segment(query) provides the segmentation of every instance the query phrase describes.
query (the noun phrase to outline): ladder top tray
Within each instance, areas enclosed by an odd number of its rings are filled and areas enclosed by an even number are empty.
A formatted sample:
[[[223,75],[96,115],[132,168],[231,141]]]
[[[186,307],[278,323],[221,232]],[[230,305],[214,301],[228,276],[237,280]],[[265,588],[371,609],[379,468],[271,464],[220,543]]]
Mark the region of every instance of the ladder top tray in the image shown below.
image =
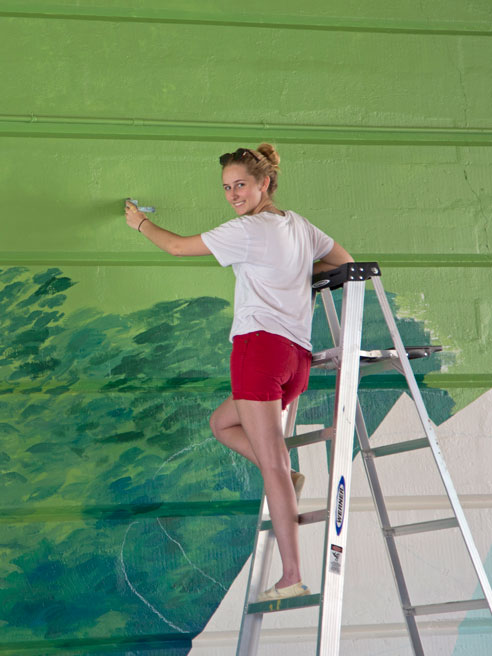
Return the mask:
[[[363,366],[381,362],[386,362],[390,364],[399,360],[398,354],[395,348],[390,349],[360,350],[360,364]],[[339,348],[333,348],[318,352],[313,353],[312,368],[336,369],[339,361],[339,356],[340,352]],[[442,351],[442,346],[438,345],[434,346],[424,346],[404,347],[409,359],[427,358],[434,353]]]

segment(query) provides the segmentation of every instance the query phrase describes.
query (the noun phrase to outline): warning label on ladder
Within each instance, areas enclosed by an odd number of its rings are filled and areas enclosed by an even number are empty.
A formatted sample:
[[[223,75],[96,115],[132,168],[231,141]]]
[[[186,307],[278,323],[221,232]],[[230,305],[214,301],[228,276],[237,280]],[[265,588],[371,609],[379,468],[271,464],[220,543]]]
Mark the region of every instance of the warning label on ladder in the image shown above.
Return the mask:
[[[343,548],[337,545],[331,544],[330,550],[329,571],[338,574],[342,573],[341,572],[342,556],[343,552]]]

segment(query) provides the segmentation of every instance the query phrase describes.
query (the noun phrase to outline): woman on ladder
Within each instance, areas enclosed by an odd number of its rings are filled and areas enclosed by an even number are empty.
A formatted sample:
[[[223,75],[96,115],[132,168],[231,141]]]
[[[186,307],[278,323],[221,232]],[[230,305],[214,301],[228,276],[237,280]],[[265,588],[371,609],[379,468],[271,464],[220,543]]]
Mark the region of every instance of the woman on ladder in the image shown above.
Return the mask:
[[[142,233],[161,249],[174,256],[196,256],[213,254],[222,266],[232,265],[236,278],[234,317],[230,337],[233,344],[231,359],[231,395],[212,414],[210,422],[213,434],[222,443],[247,458],[259,468],[262,474],[269,508],[283,566],[283,574],[278,582],[259,596],[259,601],[311,594],[308,587],[301,582],[297,503],[304,480],[302,474],[292,471],[282,429],[281,411],[307,389],[311,360],[311,280],[313,272],[331,269],[353,260],[347,251],[303,217],[291,210],[281,211],[274,205],[273,196],[277,186],[279,156],[271,144],[261,144],[256,150],[241,148],[220,157],[224,194],[238,217],[204,233],[190,236],[181,236],[156,226],[130,202],[126,202],[127,224]]]

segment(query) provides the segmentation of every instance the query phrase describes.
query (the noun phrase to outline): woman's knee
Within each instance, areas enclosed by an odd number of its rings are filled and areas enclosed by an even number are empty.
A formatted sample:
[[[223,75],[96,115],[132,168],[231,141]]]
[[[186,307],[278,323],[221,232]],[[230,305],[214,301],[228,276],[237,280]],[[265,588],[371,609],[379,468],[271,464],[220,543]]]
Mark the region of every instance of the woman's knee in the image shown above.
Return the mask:
[[[237,415],[228,398],[228,400],[221,404],[211,415],[209,421],[210,427],[213,434],[218,439],[223,430],[238,424],[238,420]]]
[[[215,437],[219,437],[218,436],[220,429],[220,416],[217,408],[211,415],[209,421],[210,427],[212,432]]]
[[[228,427],[227,422],[220,405],[211,415],[209,421],[210,427],[213,434],[216,438],[219,438],[223,429]]]

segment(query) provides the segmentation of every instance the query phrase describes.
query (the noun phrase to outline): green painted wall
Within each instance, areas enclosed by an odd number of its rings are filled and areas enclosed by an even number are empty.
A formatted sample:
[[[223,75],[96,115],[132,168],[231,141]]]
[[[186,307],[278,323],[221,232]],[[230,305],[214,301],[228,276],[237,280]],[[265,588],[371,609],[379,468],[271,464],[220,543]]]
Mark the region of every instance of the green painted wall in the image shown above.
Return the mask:
[[[249,537],[250,521],[231,512],[253,512],[246,504],[259,495],[258,476],[208,441],[207,413],[227,394],[227,333],[234,278],[211,259],[173,260],[125,225],[123,199],[130,196],[157,207],[156,222],[186,235],[209,229],[232,216],[222,196],[218,155],[240,145],[254,146],[266,139],[276,143],[282,159],[278,203],[305,215],[357,256],[381,261],[385,283],[402,318],[412,318],[410,334],[444,346],[444,356],[423,371],[435,420],[441,421],[492,386],[491,277],[492,124],[492,7],[489,1],[391,2],[224,2],[97,1],[77,3],[59,0],[56,4],[5,0],[0,7],[0,180],[3,215],[0,248],[3,335],[0,374],[4,501],[1,518],[6,531],[8,616],[0,651],[19,653],[39,639],[46,653],[68,639],[75,651],[124,653],[142,639],[149,649],[163,650],[162,634],[179,634],[160,615],[191,635],[205,623],[246,556],[248,548],[227,551],[206,598],[193,599],[201,613],[176,618],[188,590],[203,590],[200,572],[211,559],[197,547],[204,524],[219,542],[234,529]],[[226,504],[213,519],[174,519],[174,532],[155,522],[163,504],[186,500],[207,505],[210,499]],[[322,420],[331,403],[312,395],[306,400],[305,421]],[[129,552],[137,557],[131,590],[120,555],[140,530],[144,535]],[[105,591],[107,603],[82,596],[92,586]],[[168,485],[156,488],[153,477],[164,462]],[[220,352],[203,354],[203,333]],[[185,643],[169,643],[176,654],[188,652]],[[401,392],[383,393],[383,408]],[[138,413],[153,406],[154,422]],[[207,452],[205,473],[197,443]],[[79,612],[72,607],[75,595],[83,597]],[[104,570],[118,573],[104,581],[100,576]],[[20,596],[28,600],[21,610],[15,606]],[[187,512],[205,512],[199,504]]]

